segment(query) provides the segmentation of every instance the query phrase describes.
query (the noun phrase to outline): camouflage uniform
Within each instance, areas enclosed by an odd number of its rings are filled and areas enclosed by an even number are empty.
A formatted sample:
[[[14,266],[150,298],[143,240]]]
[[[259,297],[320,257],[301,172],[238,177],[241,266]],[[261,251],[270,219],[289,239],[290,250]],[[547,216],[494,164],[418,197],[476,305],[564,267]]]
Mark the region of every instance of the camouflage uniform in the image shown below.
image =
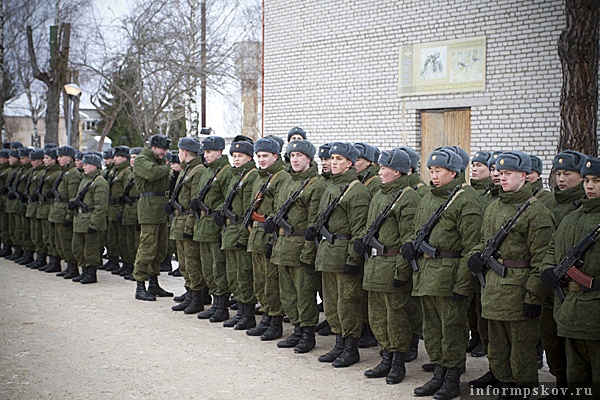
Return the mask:
[[[113,166],[109,186],[109,196],[108,200],[109,204],[108,210],[107,227],[108,240],[116,243],[116,247],[112,243],[109,247],[117,250],[108,256],[112,255],[116,257],[120,256],[124,264],[133,264],[135,260],[135,255],[128,246],[126,237],[128,229],[123,227],[122,223],[119,219],[119,215],[122,215],[122,210],[123,206],[120,201],[124,189],[127,184],[129,175],[133,171],[127,161]],[[118,267],[118,257],[115,261]]]
[[[539,279],[539,270],[548,244],[554,230],[552,215],[541,202],[533,201],[520,218],[498,250],[501,255],[501,262],[506,263],[510,260],[520,260],[528,264],[528,268],[507,268],[504,278],[489,269],[485,275],[486,285],[481,292],[482,316],[488,320],[489,328],[488,358],[491,370],[500,382],[529,387],[537,384],[536,353],[535,347],[538,340],[538,318],[528,318],[523,314],[524,304],[541,305],[545,292]],[[527,182],[518,192],[499,193],[499,199],[494,202],[485,210],[480,243],[473,251],[481,251],[489,240],[507,220],[516,214],[517,206],[532,198],[531,184]]]
[[[45,177],[39,193],[39,205],[36,214],[36,218],[40,220],[42,225],[42,234],[44,243],[47,250],[47,254],[52,257],[59,257],[56,247],[55,228],[53,223],[49,222],[49,216],[52,203],[52,197],[50,192],[53,187],[56,180],[60,174],[60,166],[56,163],[47,168],[48,173]]]
[[[21,226],[21,230],[19,240],[25,252],[35,252],[34,244],[31,235],[31,228],[30,224],[31,212],[28,208],[26,193],[31,185],[31,180],[33,173],[33,169],[31,163],[24,164],[24,169],[17,185],[17,191],[20,196],[21,208],[23,212],[20,214]]]
[[[378,238],[385,246],[386,251],[396,250],[396,255],[390,256],[370,256],[365,265],[363,284],[363,288],[368,291],[369,299],[369,323],[382,350],[389,353],[396,352],[407,353],[411,342],[412,330],[409,321],[409,315],[411,310],[412,268],[402,257],[398,252],[403,243],[409,240],[413,233],[413,219],[420,196],[409,186],[410,180],[407,174],[389,183],[383,184],[380,191],[375,194],[370,206],[366,228],[370,226],[380,213],[393,199],[398,190],[404,190],[392,211],[380,228]],[[393,286],[394,280],[408,282],[399,289]]]
[[[578,388],[591,388],[597,392],[600,379],[600,324],[597,317],[591,318],[592,314],[597,316],[600,303],[600,291],[597,283],[594,283],[596,290],[584,291],[573,280],[569,279],[570,283],[569,287],[564,289],[566,297],[564,301],[554,297],[554,317],[558,326],[557,335],[566,339],[566,377],[572,393]],[[571,248],[600,223],[600,199],[583,199],[583,206],[564,217],[548,247],[542,269],[552,268],[562,261]],[[600,280],[600,246],[594,244],[582,256],[583,265],[577,267],[582,272],[594,278],[594,282]],[[597,398],[593,397],[578,396],[574,398]],[[595,388],[592,383],[596,384]]]
[[[29,215],[31,237],[34,245],[35,252],[39,255],[41,254],[46,255],[48,250],[43,239],[43,231],[41,219],[37,217],[39,205],[38,196],[38,185],[45,180],[48,171],[42,162],[42,164],[33,170],[31,182],[28,189],[28,202],[26,212],[26,216]]]
[[[137,282],[144,282],[150,277],[157,277],[160,273],[160,263],[164,258],[167,251],[168,230],[167,225],[167,216],[162,208],[166,200],[166,192],[169,186],[169,180],[170,168],[165,164],[165,160],[158,157],[148,148],[144,148],[135,160],[133,169],[135,186],[140,195],[138,206],[138,219],[141,226],[140,237],[140,243],[135,260],[133,276]]]
[[[255,201],[261,188],[268,179],[269,174],[273,175],[256,211],[256,216],[260,221],[253,218],[248,242],[247,251],[251,252],[253,269],[254,291],[256,298],[260,302],[262,310],[267,316],[283,316],[284,312],[280,297],[278,268],[271,260],[266,258],[265,252],[268,245],[273,246],[273,235],[265,233],[263,226],[264,218],[274,212],[276,195],[291,181],[290,175],[285,171],[282,161],[278,158],[276,162],[266,169],[257,171],[259,176],[255,179],[252,190],[251,200]]]

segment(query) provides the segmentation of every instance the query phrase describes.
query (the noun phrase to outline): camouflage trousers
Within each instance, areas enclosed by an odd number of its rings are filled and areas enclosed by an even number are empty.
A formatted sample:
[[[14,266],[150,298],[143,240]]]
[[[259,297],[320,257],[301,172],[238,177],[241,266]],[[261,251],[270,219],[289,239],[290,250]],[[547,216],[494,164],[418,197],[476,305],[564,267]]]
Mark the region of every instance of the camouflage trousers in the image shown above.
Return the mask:
[[[201,291],[207,286],[203,274],[202,269],[200,249],[200,243],[190,239],[183,239],[181,240],[176,240],[179,268],[185,280],[185,287],[193,291]]]
[[[412,334],[417,335],[422,335],[423,329],[423,318],[422,309],[420,301],[418,297],[411,296],[410,302],[409,319]]]
[[[13,245],[22,245],[21,239],[22,233],[22,220],[20,215],[15,213],[9,213],[9,233],[10,239]]]
[[[221,246],[219,242],[214,242],[210,243],[206,242],[200,242],[200,252],[203,275],[206,283],[209,289],[209,293],[214,296],[229,294],[229,288],[227,280],[225,255],[221,249]]]
[[[42,233],[44,242],[47,250],[47,254],[51,256],[58,256],[58,253],[56,249],[55,227],[53,223],[50,222],[46,219],[41,220],[42,226]]]
[[[408,351],[411,341],[411,327],[409,321],[409,314],[411,307],[411,297],[409,291],[379,292],[369,291],[369,324],[382,350],[389,352],[400,352],[404,353]]]
[[[73,230],[72,226],[68,226],[66,227],[59,223],[54,224],[55,228],[55,242],[58,254],[60,258],[66,261],[70,264],[77,262],[73,254],[72,246]]]
[[[30,228],[31,234],[35,249],[35,252],[39,254],[47,254],[48,250],[44,238],[43,233],[42,220],[38,219],[34,217],[35,218],[30,218]]]
[[[284,316],[283,306],[280,297],[279,272],[278,267],[267,260],[264,253],[252,252],[253,283],[253,287],[256,298],[261,305],[261,310],[271,316]]]
[[[578,400],[585,399],[597,399],[600,394],[600,340],[591,340],[566,338],[567,372],[567,376],[571,393],[577,394],[571,397]],[[593,390],[590,396],[589,389]]]
[[[11,245],[10,233],[9,228],[9,214],[5,212],[3,211],[4,210],[0,211],[0,238],[3,243],[9,245]]]
[[[107,251],[108,256],[121,256],[120,251],[120,246],[119,229],[120,223],[117,221],[112,221],[108,220],[107,223],[107,230],[103,231],[102,235],[103,235],[102,239]]]
[[[24,250],[35,251],[34,243],[32,239],[31,233],[31,218],[26,218],[28,217],[21,216],[21,222],[22,230],[21,243]]]
[[[229,286],[229,290],[234,296],[237,301],[246,304],[256,304],[256,298],[254,294],[253,281],[252,258],[251,254],[244,249],[238,250],[225,250],[227,279]]]
[[[567,381],[567,359],[565,338],[558,336],[556,322],[553,316],[554,293],[550,291],[548,296],[545,301],[543,307],[539,325],[540,336],[546,355],[549,372],[560,381]]]
[[[149,276],[160,276],[160,263],[165,257],[167,249],[167,237],[168,231],[166,222],[160,224],[141,224],[140,241],[135,260],[133,276],[135,280],[139,282],[146,281]]]
[[[302,327],[310,327],[318,325],[319,315],[316,298],[316,293],[320,285],[320,280],[321,274],[313,269],[315,267],[299,266],[301,267],[279,266],[279,279],[280,299],[285,313],[289,318],[292,325],[298,325]]]
[[[133,264],[135,261],[137,246],[139,243],[139,234],[136,230],[134,225],[119,225],[117,230],[118,234],[119,248],[119,253],[123,262]]]
[[[465,343],[465,328],[469,298],[463,299],[453,300],[452,297],[434,296],[422,296],[421,300],[423,319],[423,334],[425,346],[430,359],[431,363],[448,368],[463,368],[466,362]]]
[[[538,331],[539,319],[530,319],[514,321],[500,321],[488,319],[489,334],[488,357],[490,368],[498,380],[505,383],[515,383],[520,386],[525,387],[537,386],[538,381],[536,345],[539,339]]]
[[[102,253],[102,231],[98,232],[92,233],[73,233],[72,238],[72,250],[79,267],[97,267],[101,265],[102,261],[101,257]]]
[[[357,339],[361,338],[363,318],[363,313],[362,302],[363,304],[362,274],[354,275],[346,275],[341,273],[329,272],[322,272],[323,302],[325,316],[331,327],[333,332],[337,334],[341,334],[343,338],[351,337]]]

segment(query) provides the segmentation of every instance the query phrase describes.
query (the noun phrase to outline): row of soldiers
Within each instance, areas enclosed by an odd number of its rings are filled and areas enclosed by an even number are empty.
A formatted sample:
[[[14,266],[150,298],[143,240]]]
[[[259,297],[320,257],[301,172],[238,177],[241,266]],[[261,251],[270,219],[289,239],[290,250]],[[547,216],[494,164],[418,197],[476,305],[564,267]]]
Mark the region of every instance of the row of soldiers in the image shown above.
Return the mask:
[[[68,268],[82,266],[82,277],[95,275],[100,262],[102,231],[121,246],[122,267],[137,283],[135,298],[149,301],[173,295],[159,287],[160,264],[167,254],[167,236],[174,240],[186,290],[172,309],[238,329],[267,341],[281,338],[284,314],[294,326],[294,333],[276,345],[303,354],[313,349],[319,315],[315,294],[320,290],[326,317],[337,340],[333,349],[318,359],[340,368],[359,362],[358,342],[367,321],[380,345],[381,363],[365,372],[366,378],[386,377],[386,383],[395,384],[404,380],[406,364],[422,333],[433,371],[433,378],[415,391],[415,395],[446,399],[458,397],[460,376],[464,372],[468,310],[476,315],[469,328],[487,350],[491,371],[471,384],[476,387],[492,385],[505,390],[500,398],[514,398],[509,389],[526,389],[537,385],[536,346],[541,333],[550,369],[561,388],[570,383],[580,387],[598,381],[598,322],[585,317],[598,305],[597,284],[567,278],[554,268],[598,221],[595,183],[600,181],[600,161],[575,152],[561,152],[552,162],[557,184],[553,193],[541,188],[542,160],[518,151],[468,154],[458,146],[438,148],[429,155],[430,186],[419,178],[419,154],[407,147],[380,152],[370,144],[336,142],[315,148],[300,128],[290,130],[285,155],[281,155],[283,140],[270,136],[254,142],[239,135],[229,147],[233,165],[224,153],[225,140],[214,135],[204,139],[184,138],[178,142],[181,170],[174,187],[170,190],[171,169],[164,160],[171,141],[162,135],[153,136],[145,149],[115,148],[115,161],[127,166],[111,168],[112,185],[99,175],[99,155],[83,155],[85,178],[74,192],[58,196],[50,205],[66,203],[65,219],[51,224],[69,229],[69,216],[74,217],[72,250],[84,256],[70,262],[62,252],[53,257],[67,260]],[[593,278],[599,268],[593,247],[579,256],[578,271]],[[561,287],[568,283],[565,300],[553,299],[547,287]],[[228,308],[230,293],[238,302],[238,312],[230,317]],[[204,289],[213,296],[212,306],[204,311]],[[257,325],[254,314],[258,302],[264,315]],[[136,217],[125,222],[126,207],[134,208]],[[467,185],[465,173],[470,163],[473,177]],[[321,157],[321,175],[313,157]],[[552,239],[556,226],[563,234]]]

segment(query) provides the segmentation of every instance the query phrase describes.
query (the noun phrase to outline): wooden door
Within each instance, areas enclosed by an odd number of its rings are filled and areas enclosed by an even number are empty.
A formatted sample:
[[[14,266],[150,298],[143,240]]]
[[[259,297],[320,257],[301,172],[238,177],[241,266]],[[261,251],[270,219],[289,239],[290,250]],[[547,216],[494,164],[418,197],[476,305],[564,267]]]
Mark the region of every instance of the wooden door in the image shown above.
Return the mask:
[[[470,109],[443,109],[441,110],[427,110],[421,111],[421,174],[424,181],[429,184],[429,172],[426,166],[426,162],[429,155],[435,148],[448,145],[456,145],[461,147],[470,155],[470,139],[471,135],[470,114]],[[469,176],[469,170],[466,170],[467,180]]]

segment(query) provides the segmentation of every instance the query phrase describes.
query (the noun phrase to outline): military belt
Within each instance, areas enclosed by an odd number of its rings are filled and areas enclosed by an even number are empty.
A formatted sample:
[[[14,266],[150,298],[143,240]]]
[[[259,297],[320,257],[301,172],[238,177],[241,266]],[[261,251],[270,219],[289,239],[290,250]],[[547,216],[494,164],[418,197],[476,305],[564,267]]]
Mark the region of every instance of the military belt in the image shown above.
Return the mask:
[[[182,211],[180,212],[176,210],[175,209],[175,214],[179,216],[183,216],[190,215],[192,213],[191,210]]]
[[[423,257],[426,258],[462,258],[462,254],[463,253],[459,252],[437,251],[435,257],[431,257],[431,256],[425,253],[423,253]]]
[[[200,214],[203,217],[211,217],[213,216],[213,212],[206,213],[205,211],[201,211]]]
[[[241,220],[234,221],[228,218],[227,217],[226,224],[227,225],[239,225],[243,223],[243,221]]]
[[[577,281],[570,280],[568,283],[567,288],[569,292],[590,291],[595,291],[600,290],[600,281],[598,281],[594,280],[594,283],[593,283],[591,288],[589,288],[576,282]]]
[[[264,222],[260,222],[255,220],[252,225],[253,228],[262,227],[264,227]]]
[[[119,199],[111,197],[109,197],[109,205],[116,205],[120,204],[119,201]]]
[[[523,260],[497,260],[507,268],[530,268],[530,264],[529,261]]]
[[[59,202],[62,203],[69,203],[69,199],[68,198],[66,199],[61,198],[60,200],[59,198]]]
[[[94,209],[93,207],[91,208],[87,208],[89,209],[84,210],[80,208],[79,207],[79,212],[80,214],[91,213],[95,210]]]
[[[293,236],[299,236],[304,237],[305,235],[305,231],[295,231],[297,230],[292,231],[289,235],[285,233],[285,229],[283,228],[279,228],[278,233],[279,236],[284,236],[288,237]]]
[[[352,236],[348,234],[333,234],[332,237],[333,240],[351,240]]]
[[[400,249],[385,249],[387,250],[383,252],[377,251],[379,250],[373,247],[371,250],[371,257],[382,256],[387,257],[396,256],[400,253]]]
[[[140,193],[140,198],[147,197],[166,197],[166,193],[168,193],[163,191],[161,192],[144,192]]]

